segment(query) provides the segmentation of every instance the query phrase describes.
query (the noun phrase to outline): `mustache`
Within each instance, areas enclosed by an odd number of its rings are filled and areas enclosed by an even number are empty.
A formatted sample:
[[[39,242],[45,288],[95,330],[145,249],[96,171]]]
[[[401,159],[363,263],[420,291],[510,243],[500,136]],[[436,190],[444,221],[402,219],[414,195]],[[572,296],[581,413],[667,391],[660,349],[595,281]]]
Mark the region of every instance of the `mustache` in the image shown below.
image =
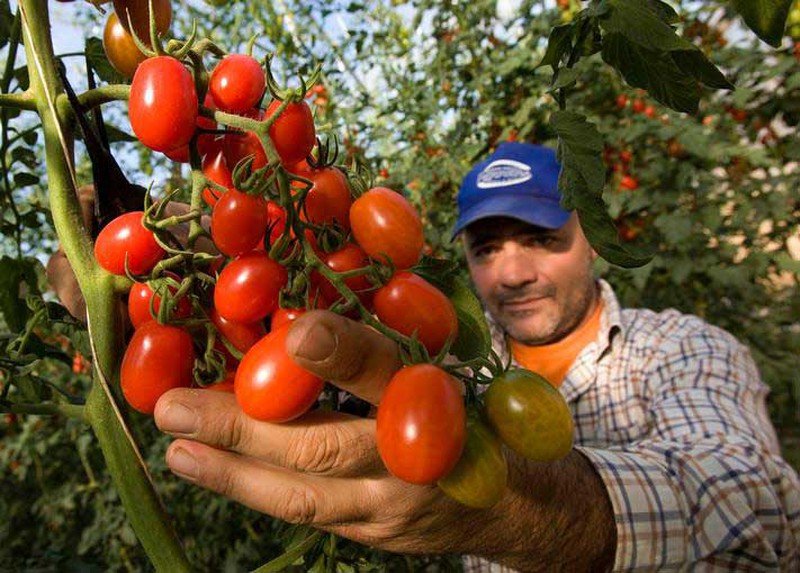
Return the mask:
[[[534,288],[517,289],[510,291],[507,290],[495,293],[495,299],[499,304],[514,303],[536,298],[552,297],[555,293],[555,289],[551,287],[532,289]]]

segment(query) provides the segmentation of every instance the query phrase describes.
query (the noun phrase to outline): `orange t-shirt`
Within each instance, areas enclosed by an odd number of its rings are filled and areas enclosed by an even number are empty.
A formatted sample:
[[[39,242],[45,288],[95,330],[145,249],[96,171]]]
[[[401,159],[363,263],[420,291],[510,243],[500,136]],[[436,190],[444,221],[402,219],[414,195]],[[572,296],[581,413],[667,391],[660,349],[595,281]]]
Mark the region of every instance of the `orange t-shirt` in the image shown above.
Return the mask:
[[[603,305],[602,299],[598,299],[598,304],[590,317],[574,331],[561,340],[552,344],[537,346],[528,346],[509,338],[510,349],[515,360],[522,366],[543,376],[556,387],[560,386],[572,364],[584,347],[596,339],[600,328],[600,321]]]

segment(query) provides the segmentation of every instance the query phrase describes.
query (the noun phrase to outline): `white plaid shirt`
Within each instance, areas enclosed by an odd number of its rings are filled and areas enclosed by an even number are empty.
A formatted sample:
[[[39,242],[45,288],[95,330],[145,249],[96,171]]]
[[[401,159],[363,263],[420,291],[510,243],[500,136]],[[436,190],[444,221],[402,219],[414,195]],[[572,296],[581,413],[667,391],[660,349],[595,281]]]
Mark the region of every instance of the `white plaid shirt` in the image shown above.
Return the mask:
[[[609,493],[618,533],[614,571],[692,570],[707,571],[800,571],[800,481],[796,473],[780,456],[779,445],[764,402],[769,388],[762,382],[749,350],[730,334],[697,318],[671,309],[660,313],[642,309],[621,309],[611,286],[600,280],[604,306],[598,338],[580,352],[560,388],[575,418],[575,446],[593,462]],[[463,558],[466,572],[504,572],[512,570],[475,557]],[[508,357],[503,333],[493,325],[495,350]]]

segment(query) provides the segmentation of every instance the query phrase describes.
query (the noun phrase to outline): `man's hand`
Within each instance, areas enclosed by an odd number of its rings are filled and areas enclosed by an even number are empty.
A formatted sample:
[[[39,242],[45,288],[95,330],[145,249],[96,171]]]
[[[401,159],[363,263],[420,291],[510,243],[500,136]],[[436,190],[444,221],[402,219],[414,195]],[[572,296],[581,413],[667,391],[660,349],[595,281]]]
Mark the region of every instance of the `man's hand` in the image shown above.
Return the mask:
[[[578,524],[563,519],[566,513],[560,505],[593,493],[584,487],[583,478],[597,480],[585,460],[569,457],[562,463],[529,465],[513,459],[511,484],[505,497],[491,510],[472,510],[448,498],[437,487],[410,485],[388,474],[376,450],[375,419],[364,419],[337,412],[313,411],[290,423],[274,424],[253,420],[243,415],[233,396],[204,390],[175,389],[161,397],[154,412],[158,428],[179,438],[167,451],[167,464],[179,476],[236,500],[252,508],[293,523],[305,523],[375,547],[404,553],[467,553],[484,555],[522,570],[549,569],[560,562],[576,571],[608,561],[606,539],[595,531],[582,536],[586,527],[595,527],[594,510],[579,507]],[[297,319],[287,341],[287,351],[300,365],[376,406],[393,373],[401,366],[395,344],[368,327],[326,311],[312,311]],[[560,552],[567,546],[571,554],[562,559]],[[603,508],[596,498],[586,503]],[[563,491],[570,483],[580,490]],[[608,526],[613,532],[613,521],[608,515]],[[571,530],[567,536],[562,530],[568,524]],[[573,535],[584,537],[573,543]]]

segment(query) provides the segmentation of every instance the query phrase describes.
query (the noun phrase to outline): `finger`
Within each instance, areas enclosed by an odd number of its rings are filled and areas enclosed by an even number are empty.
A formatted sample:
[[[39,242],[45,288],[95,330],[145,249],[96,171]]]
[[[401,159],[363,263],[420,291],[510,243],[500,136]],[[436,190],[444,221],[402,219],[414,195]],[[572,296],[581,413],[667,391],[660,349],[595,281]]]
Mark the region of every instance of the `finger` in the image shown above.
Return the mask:
[[[355,417],[344,413],[315,410],[292,422],[277,424],[257,421],[245,415],[230,394],[193,389],[176,389],[165,394],[157,403],[154,414],[158,428],[172,435],[191,439],[219,449],[230,450],[292,470],[331,476],[358,476],[377,475],[384,470],[377,451],[374,420]]]
[[[221,450],[196,442],[185,440],[175,440],[167,450],[166,461],[171,470],[182,478],[235,500],[251,508],[291,523],[321,525],[359,521],[368,518],[372,506],[369,490],[361,480],[353,480],[305,475],[267,464],[252,458]]]
[[[299,317],[294,323],[287,338],[287,352],[300,366],[375,405],[379,403],[383,390],[393,375],[402,366],[397,345],[392,341],[372,328],[327,311],[318,310],[309,312]]]

